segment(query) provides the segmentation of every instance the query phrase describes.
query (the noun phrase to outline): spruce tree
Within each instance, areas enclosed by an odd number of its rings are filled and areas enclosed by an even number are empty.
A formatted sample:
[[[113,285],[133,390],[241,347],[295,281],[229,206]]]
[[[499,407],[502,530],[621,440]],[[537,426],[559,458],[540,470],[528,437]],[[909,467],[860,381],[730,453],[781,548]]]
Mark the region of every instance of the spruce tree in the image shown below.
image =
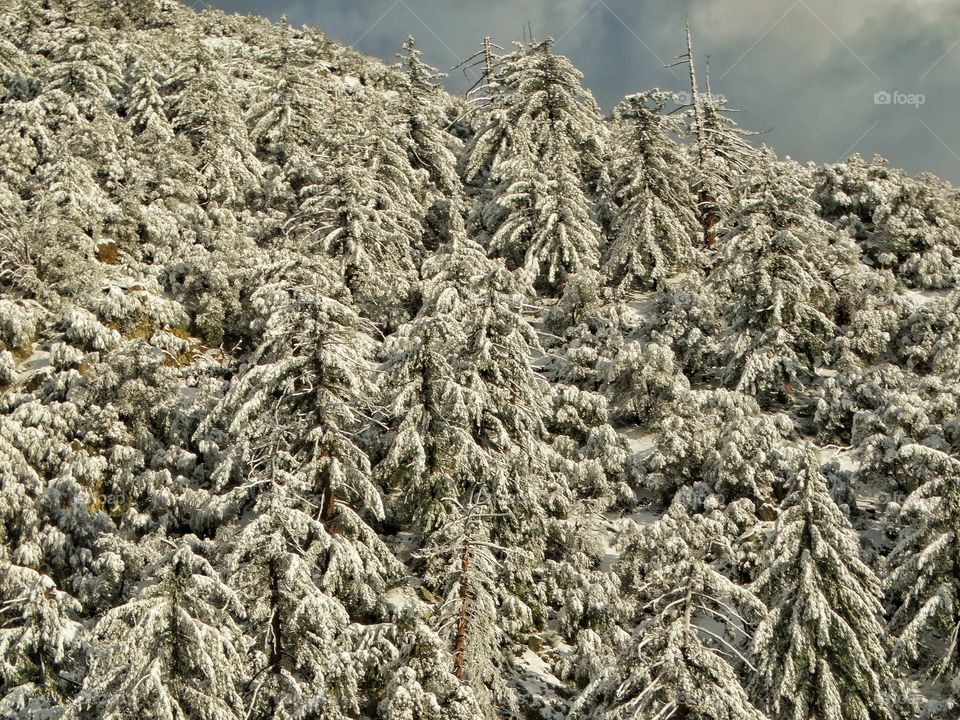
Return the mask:
[[[854,529],[832,499],[814,458],[808,454],[798,469],[763,558],[763,569],[753,585],[770,610],[757,629],[753,646],[756,668],[753,692],[778,718],[839,720],[892,718],[893,683],[884,648],[880,583],[873,571],[860,559],[860,541]]]
[[[612,194],[617,207],[613,238],[604,253],[603,269],[611,283],[624,290],[658,286],[673,273],[691,266],[696,259],[694,240],[697,224],[695,213],[696,200],[689,188],[690,166],[682,149],[668,134],[677,130],[676,124],[661,113],[670,94],[653,91],[629,96],[615,109],[614,120],[625,136],[615,149],[615,175],[612,181]]]
[[[523,268],[527,283],[557,295],[567,275],[597,265],[599,258],[599,229],[591,217],[589,197],[601,182],[606,136],[595,103],[580,86],[580,75],[565,58],[552,52],[552,39],[520,47],[503,60],[498,70],[494,107],[487,122],[466,150],[464,177],[467,182],[479,182],[488,192],[480,198],[474,212],[474,223],[482,226],[490,253],[506,258],[511,268]]]
[[[954,694],[960,695],[960,644],[958,638],[960,623],[960,495],[960,461],[944,452],[917,446],[914,450],[928,459],[927,478],[904,500],[900,514],[901,530],[895,547],[888,559],[891,571],[886,584],[893,596],[895,609],[890,622],[890,630],[894,640],[893,659],[901,666],[918,665],[938,675],[951,674]],[[943,638],[940,647],[931,646],[932,638]]]
[[[751,592],[737,586],[715,568],[731,553],[715,520],[689,515],[675,503],[657,523],[640,535],[621,558],[621,571],[636,589],[641,613],[635,634],[615,663],[605,669],[575,703],[571,717],[612,719],[674,717],[716,720],[764,720],[764,715],[754,707],[738,679],[738,669],[748,664],[742,648],[743,637],[763,606]]]

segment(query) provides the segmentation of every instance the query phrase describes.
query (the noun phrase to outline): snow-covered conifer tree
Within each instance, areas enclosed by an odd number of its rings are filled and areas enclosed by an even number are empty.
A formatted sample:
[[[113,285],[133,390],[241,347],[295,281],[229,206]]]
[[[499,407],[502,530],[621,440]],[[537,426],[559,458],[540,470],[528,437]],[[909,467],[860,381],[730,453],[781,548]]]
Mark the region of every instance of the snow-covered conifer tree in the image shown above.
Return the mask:
[[[754,695],[779,718],[804,718],[884,720],[892,717],[893,681],[887,661],[883,637],[880,583],[871,569],[860,559],[859,537],[831,497],[813,455],[809,454],[798,467],[790,494],[786,498],[764,558],[763,567],[754,588],[770,609],[755,633],[753,650],[755,667]]]
[[[726,382],[755,395],[790,397],[794,384],[800,384],[812,374],[815,363],[825,358],[827,343],[836,332],[835,313],[838,303],[838,282],[850,282],[856,271],[856,254],[850,245],[831,235],[831,228],[817,218],[798,168],[791,163],[769,162],[754,176],[744,197],[730,219],[730,229],[719,241],[720,256],[705,285],[721,305],[727,329],[723,347]]]
[[[265,87],[260,100],[250,108],[248,119],[251,140],[264,148],[282,167],[291,156],[309,145],[328,111],[328,82],[325,78],[326,73],[305,50],[305,44],[284,21],[277,31],[275,40],[264,52],[263,60],[273,65],[270,74],[263,79]]]
[[[618,172],[612,181],[612,191],[617,207],[614,237],[604,253],[603,269],[612,284],[627,290],[639,287],[656,287],[669,275],[692,264],[696,258],[693,240],[697,229],[696,200],[689,187],[691,169],[682,148],[667,135],[677,129],[669,118],[661,114],[669,93],[652,91],[627,97],[615,110],[615,119],[625,136],[616,149],[615,166]]]
[[[919,665],[935,673],[952,675],[953,692],[960,697],[960,557],[960,462],[953,456],[928,448],[921,448],[930,465],[927,478],[904,500],[900,515],[901,531],[895,548],[889,557],[891,571],[886,583],[893,596],[896,609],[891,619],[890,630],[894,638],[894,659],[901,665]]]
[[[432,565],[437,566],[443,595],[437,608],[434,623],[440,635],[452,645],[454,675],[474,690],[490,718],[494,716],[494,703],[499,707],[510,707],[514,702],[512,694],[503,681],[501,667],[504,661],[500,648],[504,635],[503,618],[498,616],[499,556],[508,552],[491,541],[487,518],[489,510],[481,492],[472,493],[464,504],[454,498],[445,499],[452,505],[451,519],[424,551]]]
[[[159,556],[131,600],[105,613],[91,632],[98,651],[93,657],[90,672],[71,715],[76,717],[123,718],[133,715],[145,718],[171,718],[194,717],[206,720],[238,720],[244,716],[240,694],[246,671],[242,640],[235,618],[244,611],[235,593],[224,583],[210,563],[191,547],[197,539],[188,537]],[[166,540],[159,539],[158,552]]]
[[[483,172],[490,197],[481,199],[474,211],[475,221],[484,227],[490,252],[505,257],[512,268],[522,267],[529,282],[555,294],[560,288],[566,275],[587,267],[595,267],[599,259],[599,229],[591,217],[588,193],[594,192],[602,174],[606,135],[595,104],[580,86],[580,75],[565,58],[552,52],[552,39],[521,47],[502,61],[497,74],[496,101],[487,123],[466,150],[465,179],[471,183]]]
[[[739,668],[750,665],[743,651],[743,643],[752,623],[762,611],[762,604],[750,591],[737,586],[714,567],[733,552],[723,541],[718,522],[699,516],[689,516],[680,504],[674,504],[657,523],[639,534],[620,560],[625,576],[636,589],[641,619],[634,636],[616,662],[605,668],[575,703],[572,718],[624,719],[631,718],[680,717],[717,720],[764,720],[764,716],[751,702],[738,677]]]
[[[413,37],[409,36],[404,43],[399,65],[403,71],[404,83],[401,88],[397,111],[397,120],[401,123],[399,141],[406,149],[411,167],[427,170],[434,193],[449,199],[460,192],[461,185],[456,166],[457,162],[454,149],[459,150],[458,143],[453,136],[444,130],[448,122],[444,107],[445,98],[438,81],[444,76],[422,61],[422,53],[417,47]]]
[[[0,552],[0,644],[0,713],[10,717],[38,717],[53,716],[57,708],[72,696],[80,679],[81,648],[84,637],[83,627],[79,621],[81,606],[75,598],[57,587],[50,577],[31,568],[11,563],[4,547]],[[13,492],[5,483],[3,492]]]
[[[299,211],[294,217],[294,229],[302,251],[320,250],[339,264],[344,283],[366,317],[382,324],[396,323],[408,319],[411,286],[415,280],[423,211],[414,193],[419,184],[402,147],[389,134],[374,131],[380,121],[374,117],[375,107],[364,111],[342,95],[334,104],[330,122],[318,143],[313,160],[304,168]]]

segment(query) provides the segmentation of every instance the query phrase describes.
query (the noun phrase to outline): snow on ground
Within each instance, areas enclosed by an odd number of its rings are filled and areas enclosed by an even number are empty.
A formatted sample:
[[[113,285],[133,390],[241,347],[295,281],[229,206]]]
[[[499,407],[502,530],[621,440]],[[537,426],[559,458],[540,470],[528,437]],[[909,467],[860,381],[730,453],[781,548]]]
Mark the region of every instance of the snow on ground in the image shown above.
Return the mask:
[[[43,372],[48,372],[52,368],[50,351],[42,347],[41,343],[36,342],[32,344],[32,354],[16,367],[17,373],[15,377],[15,382],[20,383],[32,375]]]
[[[854,472],[860,468],[861,462],[853,456],[853,452],[848,448],[843,448],[836,446],[826,446],[819,449],[819,458],[821,465],[825,464],[832,460],[836,460],[841,469],[850,472]]]
[[[553,675],[548,662],[528,647],[516,660],[513,674],[508,683],[517,690],[521,707],[534,712],[536,717],[546,720],[564,720],[568,716],[570,709],[570,691],[565,684]]]
[[[907,289],[903,292],[906,296],[919,305],[926,305],[937,301],[949,295],[950,290],[925,290]]]
[[[634,426],[623,428],[619,428],[618,432],[626,438],[631,449],[636,455],[640,455],[640,459],[647,457],[656,445],[656,435],[647,431],[646,429]]]
[[[647,525],[651,525],[657,522],[662,514],[662,512],[656,513],[647,508],[636,511],[629,516],[635,523],[642,526]]]
[[[942,678],[940,679],[917,679],[909,680],[905,683],[908,698],[917,714],[915,717],[919,720],[944,720],[951,717],[955,718],[960,716],[956,707],[951,708],[948,699],[951,693],[949,679]]]
[[[639,293],[632,297],[626,304],[629,308],[642,317],[646,317],[653,314],[656,294],[651,291],[646,293]]]

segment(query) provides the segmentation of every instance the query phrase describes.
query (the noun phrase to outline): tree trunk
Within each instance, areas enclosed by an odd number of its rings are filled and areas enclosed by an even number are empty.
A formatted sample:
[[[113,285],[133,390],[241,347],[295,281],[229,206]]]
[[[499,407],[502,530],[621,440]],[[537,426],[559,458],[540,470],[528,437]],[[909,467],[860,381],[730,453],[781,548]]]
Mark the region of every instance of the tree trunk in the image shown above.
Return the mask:
[[[270,562],[271,585],[271,628],[272,638],[269,653],[269,663],[273,673],[279,673],[282,654],[281,636],[282,628],[279,609],[280,601],[280,574],[275,561]]]
[[[470,547],[469,540],[464,537],[461,558],[461,572],[458,589],[459,597],[459,614],[454,643],[454,676],[462,682],[465,668],[465,649],[468,624],[467,604],[469,596],[469,586],[468,575],[470,564]]]

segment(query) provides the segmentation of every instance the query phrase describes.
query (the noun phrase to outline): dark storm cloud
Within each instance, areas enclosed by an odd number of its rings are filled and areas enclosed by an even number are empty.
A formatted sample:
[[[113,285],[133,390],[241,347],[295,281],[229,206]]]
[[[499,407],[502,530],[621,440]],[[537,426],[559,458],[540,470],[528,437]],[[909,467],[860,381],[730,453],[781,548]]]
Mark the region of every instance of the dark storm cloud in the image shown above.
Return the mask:
[[[319,25],[329,35],[371,54],[391,60],[405,37],[412,33],[430,63],[445,70],[473,52],[485,33],[507,48],[530,22],[537,37],[557,37],[557,50],[569,56],[585,75],[585,83],[607,111],[625,94],[654,86],[683,90],[684,68],[665,69],[661,66],[683,50],[683,20],[690,14],[701,64],[705,53],[710,53],[713,88],[743,112],[737,119],[744,127],[766,131],[759,140],[796,159],[830,163],[849,153],[881,154],[913,173],[928,170],[960,184],[960,71],[960,0],[572,0],[531,0],[527,2],[442,0],[222,0],[212,3],[225,11],[264,14],[275,19],[285,14],[291,23]],[[470,84],[455,71],[447,81],[453,91]],[[875,103],[875,93],[889,93],[889,103]]]

